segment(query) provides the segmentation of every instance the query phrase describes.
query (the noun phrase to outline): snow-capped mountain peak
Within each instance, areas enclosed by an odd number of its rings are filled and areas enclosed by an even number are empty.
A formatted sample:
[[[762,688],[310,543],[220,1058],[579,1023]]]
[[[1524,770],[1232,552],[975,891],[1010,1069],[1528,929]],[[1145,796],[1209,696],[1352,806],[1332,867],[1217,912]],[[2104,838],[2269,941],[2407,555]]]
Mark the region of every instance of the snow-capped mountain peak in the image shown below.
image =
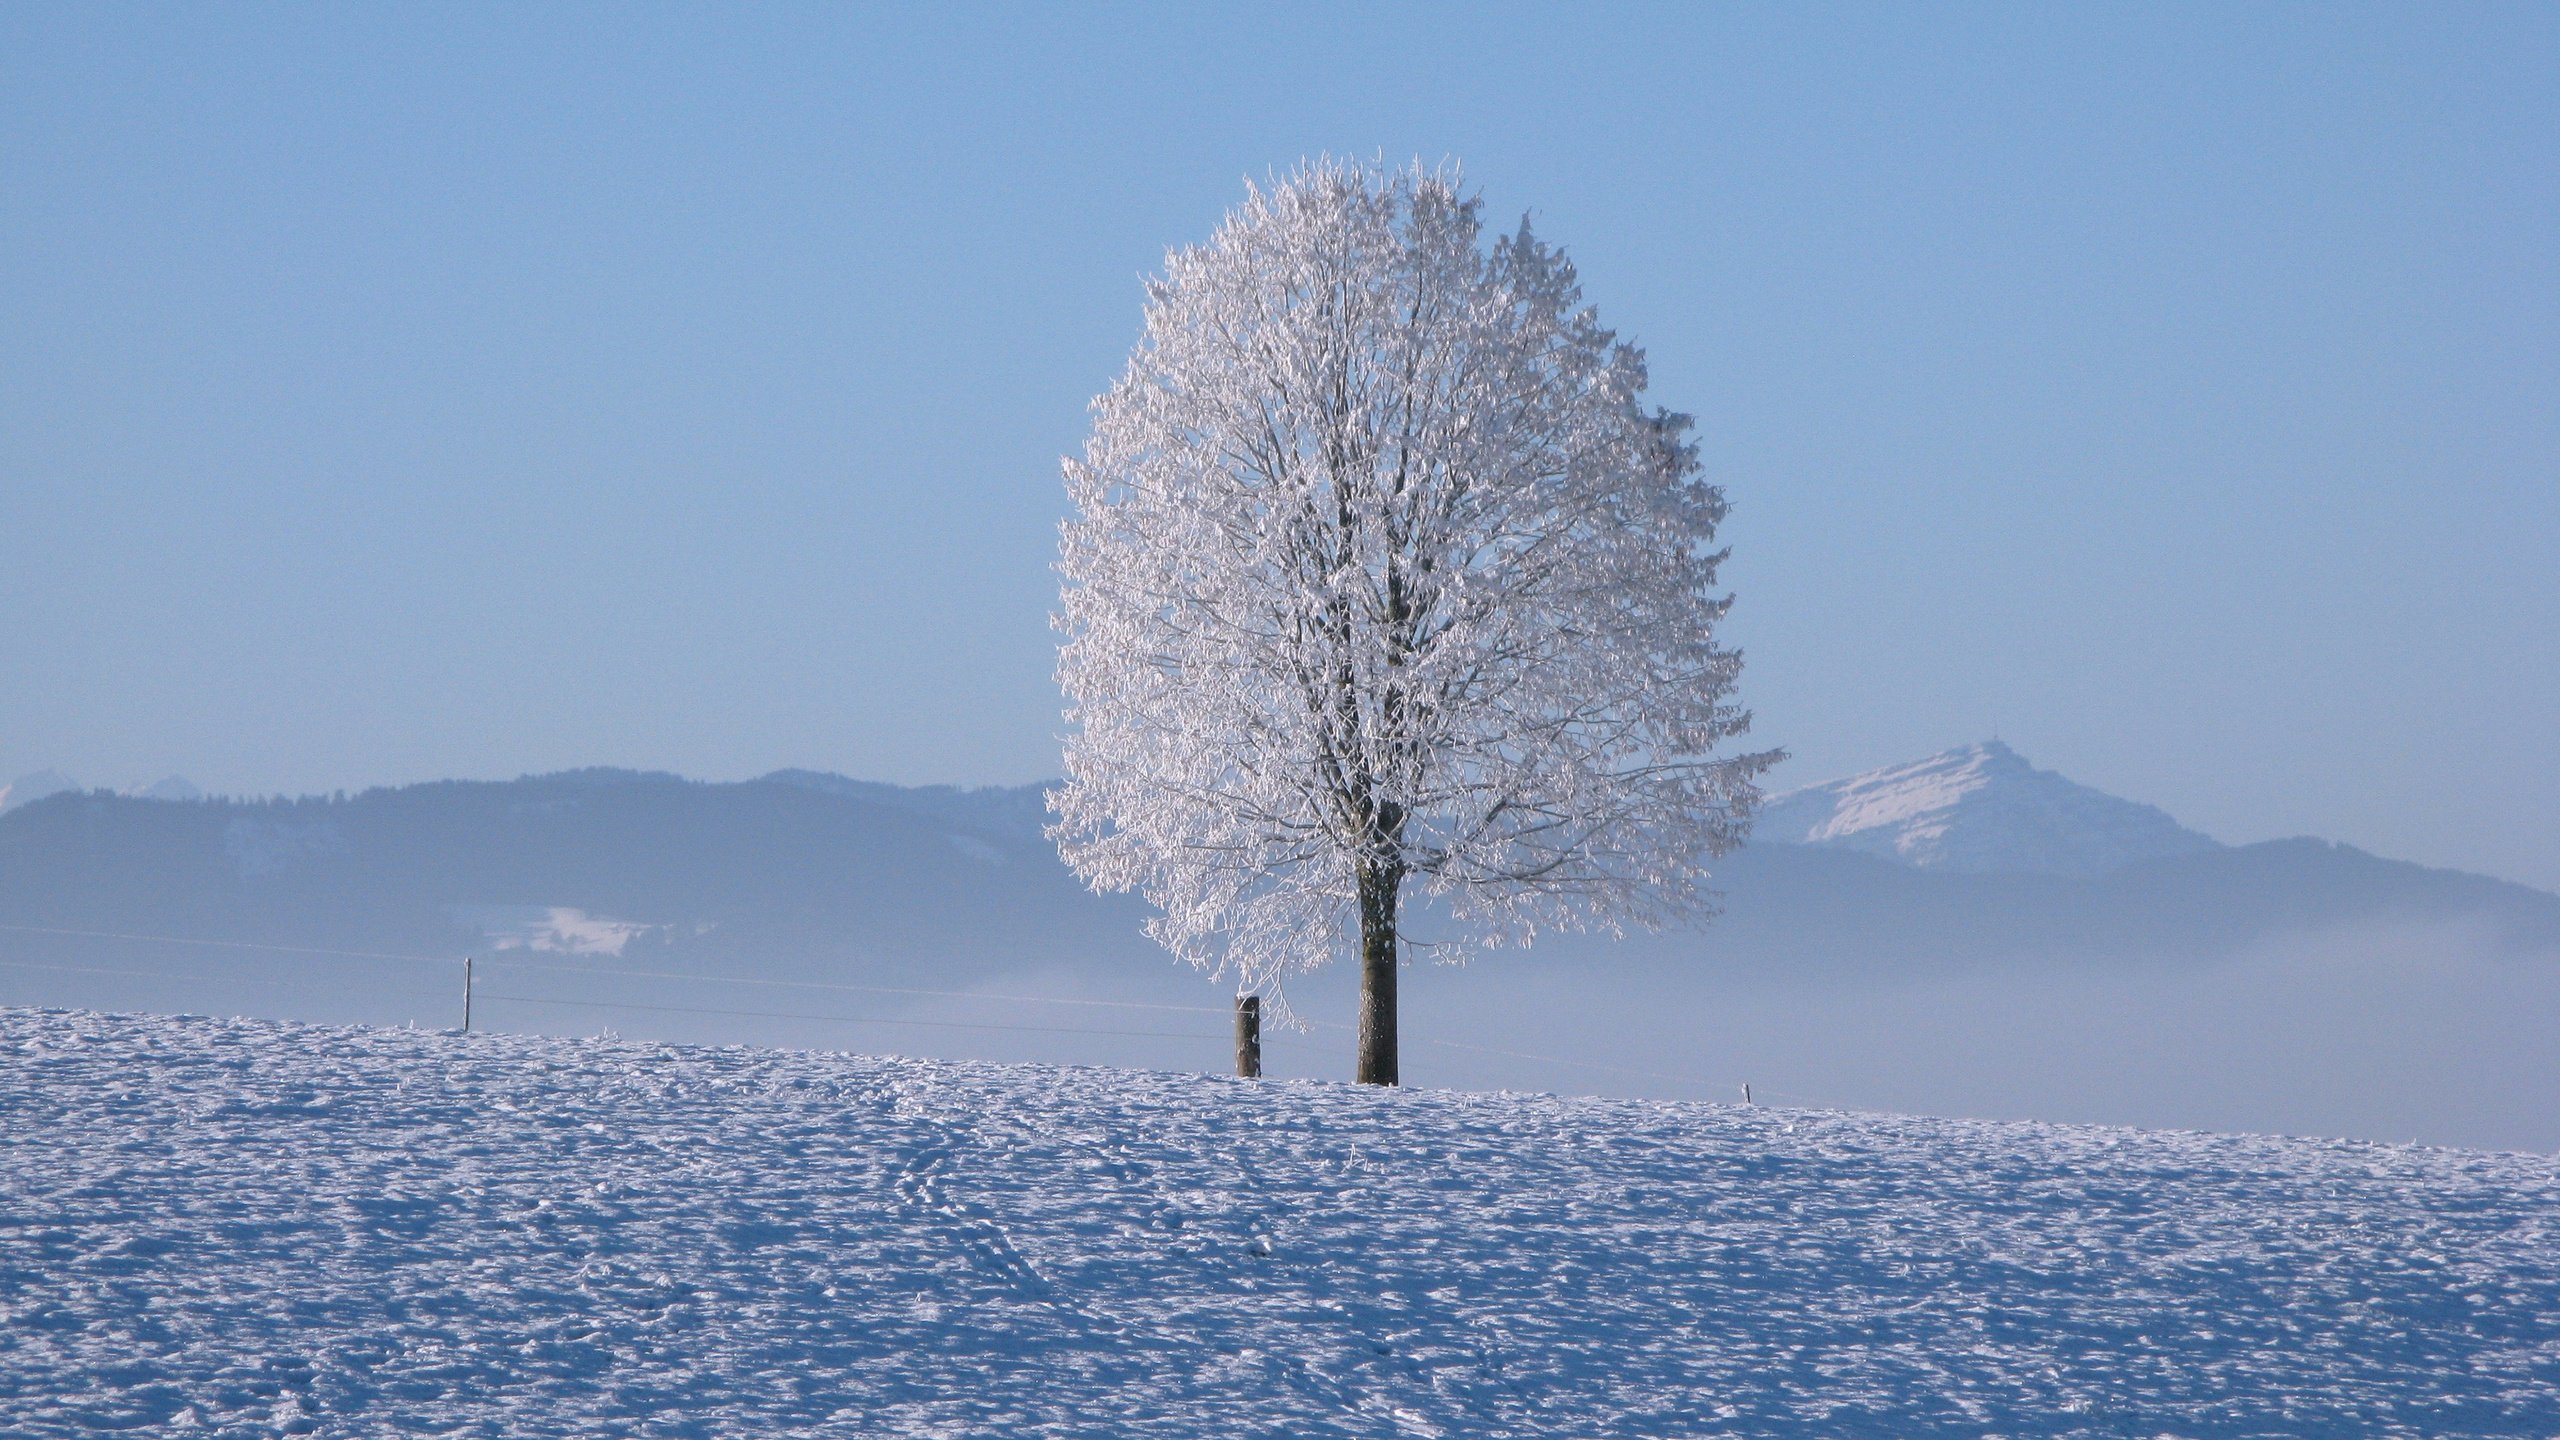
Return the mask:
[[[0,813],[5,813],[47,796],[78,788],[77,783],[67,776],[53,770],[42,770],[20,777],[9,785],[0,787]]]
[[[21,777],[0,789],[0,813],[6,813],[48,796],[83,788],[70,777],[52,770],[42,770]],[[186,801],[204,799],[204,792],[183,776],[173,774],[151,784],[123,790],[120,794],[133,798]]]
[[[2158,808],[2106,794],[2036,767],[2005,744],[1995,739],[1771,798],[1754,829],[1757,840],[1854,848],[1917,867],[1976,872],[2016,872],[2097,875],[2145,860],[2217,849],[2219,843],[2178,823]]]

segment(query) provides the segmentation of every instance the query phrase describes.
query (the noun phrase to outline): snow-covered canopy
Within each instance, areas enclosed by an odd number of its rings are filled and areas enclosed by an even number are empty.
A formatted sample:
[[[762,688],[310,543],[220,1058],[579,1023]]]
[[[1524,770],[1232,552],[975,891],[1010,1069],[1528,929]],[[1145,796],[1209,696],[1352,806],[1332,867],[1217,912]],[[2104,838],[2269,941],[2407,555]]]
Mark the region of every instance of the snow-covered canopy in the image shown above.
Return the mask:
[[[1645,358],[1582,305],[1573,266],[1528,228],[1483,245],[1478,204],[1447,174],[1318,162],[1248,196],[1207,245],[1173,254],[1149,293],[1145,334],[1121,380],[1100,398],[1086,455],[1065,468],[1078,514],[1064,526],[1061,681],[1072,703],[1057,832],[1068,859],[1097,887],[1140,890],[1163,910],[1153,932],[1179,954],[1260,990],[1331,957],[1361,894],[1417,881],[1445,904],[1444,958],[1555,926],[1654,919],[1699,901],[1704,861],[1740,841],[1769,755],[1714,756],[1749,720],[1728,698],[1741,662],[1714,637],[1730,601],[1715,590],[1723,493],[1702,479],[1686,416],[1644,408]]]

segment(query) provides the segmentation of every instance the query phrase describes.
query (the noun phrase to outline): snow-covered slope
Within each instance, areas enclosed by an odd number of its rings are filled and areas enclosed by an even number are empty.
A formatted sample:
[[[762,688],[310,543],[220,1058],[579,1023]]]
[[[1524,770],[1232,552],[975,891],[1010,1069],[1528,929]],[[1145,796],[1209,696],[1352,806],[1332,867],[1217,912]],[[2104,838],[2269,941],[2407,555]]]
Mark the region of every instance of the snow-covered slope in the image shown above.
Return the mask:
[[[1796,1111],[1231,1081],[1141,1072],[959,1065],[810,1054],[0,1009],[0,1433],[646,1436],[2541,1435],[2560,1432],[2560,1161],[2549,1157]]]
[[[2102,874],[2139,862],[2220,849],[2211,838],[2185,828],[2155,807],[2111,796],[2035,767],[2009,747],[1995,740],[1957,748],[1917,761],[1779,795],[1769,800],[1753,830],[1757,840],[1853,848],[1922,868],[1984,873]]]

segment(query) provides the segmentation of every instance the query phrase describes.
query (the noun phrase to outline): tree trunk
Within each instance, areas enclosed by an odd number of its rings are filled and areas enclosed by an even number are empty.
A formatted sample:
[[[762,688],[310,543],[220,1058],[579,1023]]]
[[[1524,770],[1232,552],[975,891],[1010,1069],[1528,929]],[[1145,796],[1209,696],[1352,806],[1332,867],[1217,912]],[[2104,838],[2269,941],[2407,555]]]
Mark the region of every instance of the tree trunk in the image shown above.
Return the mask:
[[[1358,1030],[1356,1082],[1392,1086],[1399,1084],[1397,1029],[1397,925],[1402,873],[1400,865],[1362,866],[1358,882],[1361,935],[1362,985]]]

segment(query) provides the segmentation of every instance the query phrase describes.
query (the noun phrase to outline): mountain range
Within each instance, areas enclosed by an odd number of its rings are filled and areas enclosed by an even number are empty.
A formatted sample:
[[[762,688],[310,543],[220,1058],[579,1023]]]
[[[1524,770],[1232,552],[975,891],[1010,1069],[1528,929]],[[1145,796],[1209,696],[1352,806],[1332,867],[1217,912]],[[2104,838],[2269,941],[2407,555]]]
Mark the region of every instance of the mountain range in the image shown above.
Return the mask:
[[[2379,1135],[2560,1148],[2560,1124],[2538,1114],[2560,1080],[2546,1037],[2560,1021],[2560,897],[2486,877],[2420,867],[2310,838],[2225,847],[2150,807],[2074,784],[1991,742],[1771,798],[1752,844],[1718,866],[1722,913],[1706,926],[1629,937],[1557,936],[1456,969],[1419,965],[1406,980],[1407,1073],[1426,1083],[1720,1096],[1746,1079],[1805,1098],[1885,1109]],[[161,1010],[213,1009],[317,1020],[453,1022],[461,956],[479,960],[478,1024],[1025,1059],[1219,1068],[1227,994],[1144,939],[1142,903],[1086,891],[1043,837],[1043,787],[907,788],[794,769],[735,784],[591,769],[501,782],[434,782],[337,798],[168,800],[66,789],[0,814],[0,1001]],[[1318,1028],[1274,1033],[1275,1070],[1335,1074],[1351,979],[1339,965],[1291,985],[1285,1001]]]
[[[0,814],[55,794],[83,789],[73,778],[51,770],[41,770],[20,777],[7,786],[0,786]],[[171,775],[151,784],[118,793],[139,798],[162,800],[190,800],[203,798],[203,791],[183,776]]]

